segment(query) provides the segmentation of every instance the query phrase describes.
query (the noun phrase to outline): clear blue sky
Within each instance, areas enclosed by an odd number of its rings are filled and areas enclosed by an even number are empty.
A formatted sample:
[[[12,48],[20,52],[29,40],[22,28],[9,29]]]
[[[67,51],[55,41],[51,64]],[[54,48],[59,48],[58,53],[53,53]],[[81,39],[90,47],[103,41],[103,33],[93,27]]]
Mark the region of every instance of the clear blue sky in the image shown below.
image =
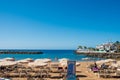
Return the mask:
[[[2,49],[6,48],[13,49],[61,49],[76,49],[78,45],[82,45],[91,46],[95,47],[98,44],[104,43],[104,42],[120,40],[120,0],[0,0],[0,48]]]

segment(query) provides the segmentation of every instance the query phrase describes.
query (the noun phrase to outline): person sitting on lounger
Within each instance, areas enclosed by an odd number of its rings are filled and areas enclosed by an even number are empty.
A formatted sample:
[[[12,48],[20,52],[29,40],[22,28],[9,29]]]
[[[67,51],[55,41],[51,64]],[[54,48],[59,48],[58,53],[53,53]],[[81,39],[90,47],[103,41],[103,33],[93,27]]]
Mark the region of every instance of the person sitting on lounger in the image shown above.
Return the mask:
[[[97,68],[97,65],[95,61],[94,66],[95,67]]]
[[[95,61],[93,68],[92,66],[92,71],[94,72],[98,72],[99,69]]]
[[[107,69],[108,67],[108,66],[104,64],[106,63],[103,63],[100,68],[101,69]]]

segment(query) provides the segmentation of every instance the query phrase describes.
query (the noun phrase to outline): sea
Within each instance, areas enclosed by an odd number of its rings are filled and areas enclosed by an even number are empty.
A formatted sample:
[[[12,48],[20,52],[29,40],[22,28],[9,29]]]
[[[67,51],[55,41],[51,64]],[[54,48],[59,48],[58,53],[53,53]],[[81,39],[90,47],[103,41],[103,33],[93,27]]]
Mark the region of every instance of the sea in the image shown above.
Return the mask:
[[[53,61],[55,61],[57,59],[66,58],[73,61],[86,61],[82,59],[84,58],[88,58],[88,57],[84,55],[78,54],[75,53],[75,50],[33,50],[36,51],[40,51],[44,53],[42,54],[0,54],[0,59],[7,58],[7,57],[14,58],[17,60],[25,59],[25,58],[40,59],[45,58],[49,58]],[[100,60],[100,58],[97,58],[89,57],[89,60],[93,61],[94,60]]]

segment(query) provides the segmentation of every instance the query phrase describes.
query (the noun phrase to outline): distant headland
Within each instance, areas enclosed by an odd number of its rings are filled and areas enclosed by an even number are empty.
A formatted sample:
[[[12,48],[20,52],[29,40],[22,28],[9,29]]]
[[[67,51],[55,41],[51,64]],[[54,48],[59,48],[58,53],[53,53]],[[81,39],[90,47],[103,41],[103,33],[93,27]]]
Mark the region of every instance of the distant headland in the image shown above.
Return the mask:
[[[118,41],[114,42],[110,42],[102,44],[96,46],[96,48],[83,46],[78,46],[77,50],[76,51],[77,54],[83,54],[87,56],[94,57],[107,58],[120,58],[120,42]]]

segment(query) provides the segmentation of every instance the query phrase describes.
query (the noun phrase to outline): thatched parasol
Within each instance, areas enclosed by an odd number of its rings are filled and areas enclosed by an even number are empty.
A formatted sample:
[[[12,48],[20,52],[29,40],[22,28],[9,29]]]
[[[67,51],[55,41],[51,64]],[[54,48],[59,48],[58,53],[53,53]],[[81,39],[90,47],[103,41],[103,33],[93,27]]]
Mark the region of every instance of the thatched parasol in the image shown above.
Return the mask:
[[[28,63],[28,66],[31,67],[42,67],[47,65],[47,63],[40,62],[36,63],[37,62],[35,62]]]
[[[62,62],[66,61],[65,62],[69,61],[70,60],[66,58],[62,58],[57,61]]]
[[[51,62],[51,59],[45,58],[43,59],[37,59],[33,62],[41,62],[46,63]]]
[[[6,61],[15,61],[15,59],[13,58],[8,57],[3,59]]]
[[[17,64],[17,62],[13,61],[15,62],[11,61],[2,61],[4,62],[0,62],[0,66],[13,66]]]
[[[29,62],[33,62],[34,60],[30,58],[25,58],[27,59],[23,59]]]

